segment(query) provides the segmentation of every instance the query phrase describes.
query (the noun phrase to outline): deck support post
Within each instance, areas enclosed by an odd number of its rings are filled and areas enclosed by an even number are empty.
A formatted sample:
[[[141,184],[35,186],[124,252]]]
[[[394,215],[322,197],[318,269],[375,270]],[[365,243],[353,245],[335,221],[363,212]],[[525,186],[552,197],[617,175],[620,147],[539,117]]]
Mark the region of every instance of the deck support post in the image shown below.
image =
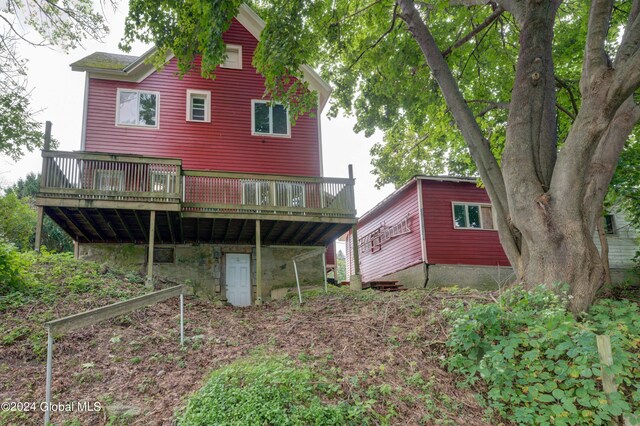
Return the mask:
[[[80,245],[79,240],[75,239],[73,243],[74,243],[74,259],[79,259],[80,247]]]
[[[38,205],[37,210],[37,218],[35,238],[34,249],[36,252],[40,252],[41,240],[42,236],[43,218],[43,207]]]
[[[362,284],[360,272],[359,261],[359,249],[357,231],[357,223],[352,226],[352,231],[351,235],[352,239],[353,267],[354,266],[353,270],[354,274],[350,278],[350,288],[353,290],[362,290]]]
[[[256,296],[255,305],[261,305],[263,301],[262,274],[262,265],[261,242],[261,224],[260,220],[256,220],[256,226],[255,230],[256,240]]]
[[[328,292],[327,270],[326,263],[326,247],[324,252],[323,250],[322,259],[323,269],[324,287],[324,291],[326,295]]]
[[[154,250],[155,227],[156,211],[150,211],[149,238],[147,268],[146,287],[153,289],[153,266],[154,256],[153,258]]]

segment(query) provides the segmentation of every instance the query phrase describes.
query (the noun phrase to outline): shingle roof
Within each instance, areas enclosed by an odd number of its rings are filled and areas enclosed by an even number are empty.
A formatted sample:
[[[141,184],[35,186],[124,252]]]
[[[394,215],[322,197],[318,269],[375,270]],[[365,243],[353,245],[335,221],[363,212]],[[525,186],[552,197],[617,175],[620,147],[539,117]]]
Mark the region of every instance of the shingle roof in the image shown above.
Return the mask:
[[[82,69],[91,69],[114,70],[123,70],[138,59],[138,56],[127,55],[102,52],[96,52],[71,64],[71,67],[75,69],[81,68]]]

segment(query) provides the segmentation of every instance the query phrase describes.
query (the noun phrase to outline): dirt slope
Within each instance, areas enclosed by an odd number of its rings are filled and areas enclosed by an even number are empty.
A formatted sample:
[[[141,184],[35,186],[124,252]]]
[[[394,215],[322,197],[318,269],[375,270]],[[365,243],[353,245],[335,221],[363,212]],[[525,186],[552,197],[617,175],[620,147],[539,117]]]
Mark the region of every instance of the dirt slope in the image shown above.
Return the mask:
[[[68,424],[96,425],[113,424],[174,425],[176,411],[180,410],[189,394],[198,389],[209,371],[257,350],[288,354],[294,359],[334,373],[346,399],[362,398],[375,400],[374,410],[380,414],[380,422],[400,425],[423,424],[448,424],[481,425],[489,422],[470,389],[459,389],[456,385],[462,378],[443,369],[440,364],[449,325],[442,315],[443,309],[472,298],[490,298],[488,294],[412,291],[390,294],[367,290],[354,295],[347,290],[334,290],[328,295],[318,293],[308,296],[302,306],[292,299],[244,309],[221,306],[193,298],[186,298],[186,334],[188,341],[184,351],[178,347],[178,300],[174,299],[117,319],[63,336],[56,340],[53,375],[53,402],[99,401],[104,409],[97,413],[88,412],[54,413],[51,420],[57,425]],[[26,340],[0,346],[0,401],[44,401],[45,357],[33,355]],[[24,414],[12,413],[0,416],[0,424],[42,424],[42,411]],[[34,315],[48,307],[36,304],[0,314],[2,322]],[[104,407],[118,404],[135,407],[141,412],[132,416],[120,416]]]

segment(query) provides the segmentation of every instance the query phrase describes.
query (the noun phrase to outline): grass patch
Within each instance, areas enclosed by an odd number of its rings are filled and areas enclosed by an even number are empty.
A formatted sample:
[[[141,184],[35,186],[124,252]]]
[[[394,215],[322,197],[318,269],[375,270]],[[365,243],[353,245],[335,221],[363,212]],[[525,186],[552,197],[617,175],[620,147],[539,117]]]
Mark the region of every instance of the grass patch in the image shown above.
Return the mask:
[[[292,359],[287,356],[253,355],[223,367],[213,372],[204,386],[189,399],[185,410],[179,418],[178,424],[184,426],[221,424],[230,425],[259,424],[295,425],[300,424],[345,425],[359,425],[373,423],[367,414],[368,406],[364,403],[349,403],[339,398],[340,386],[333,380],[314,371],[308,367],[296,365]]]

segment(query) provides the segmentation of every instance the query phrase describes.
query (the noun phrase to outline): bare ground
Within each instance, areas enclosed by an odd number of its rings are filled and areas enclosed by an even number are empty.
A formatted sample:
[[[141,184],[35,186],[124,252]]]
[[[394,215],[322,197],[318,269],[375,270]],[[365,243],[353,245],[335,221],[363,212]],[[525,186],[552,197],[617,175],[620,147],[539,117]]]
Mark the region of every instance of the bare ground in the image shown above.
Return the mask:
[[[376,393],[374,410],[382,416],[390,414],[389,423],[400,425],[425,424],[448,424],[481,425],[489,422],[474,395],[479,389],[461,389],[457,385],[464,378],[446,371],[441,365],[449,324],[441,312],[448,307],[473,299],[491,300],[492,294],[474,292],[454,293],[416,290],[398,293],[382,293],[369,290],[357,294],[336,290],[328,295],[315,295],[300,306],[296,299],[273,302],[260,307],[240,308],[221,306],[190,297],[185,300],[185,333],[188,338],[185,350],[178,346],[179,306],[176,298],[128,315],[62,336],[55,343],[53,377],[53,401],[64,403],[75,401],[100,402],[103,408],[100,412],[53,413],[52,422],[58,425],[67,424],[98,425],[112,424],[167,425],[175,424],[175,413],[183,408],[188,396],[201,386],[211,370],[258,350],[289,355],[293,358],[337,375],[345,398],[367,398],[367,392],[390,384],[391,391]],[[45,361],[43,355],[35,356],[25,342],[0,347],[0,401],[34,401],[38,403],[45,400]],[[0,424],[42,424],[43,414],[38,408],[35,412],[0,417]],[[26,305],[13,312],[0,314],[1,321],[32,317],[47,306]],[[129,418],[117,417],[103,407],[119,404],[137,407],[142,413]],[[78,304],[68,303],[59,309],[59,315],[86,310],[87,301]]]

